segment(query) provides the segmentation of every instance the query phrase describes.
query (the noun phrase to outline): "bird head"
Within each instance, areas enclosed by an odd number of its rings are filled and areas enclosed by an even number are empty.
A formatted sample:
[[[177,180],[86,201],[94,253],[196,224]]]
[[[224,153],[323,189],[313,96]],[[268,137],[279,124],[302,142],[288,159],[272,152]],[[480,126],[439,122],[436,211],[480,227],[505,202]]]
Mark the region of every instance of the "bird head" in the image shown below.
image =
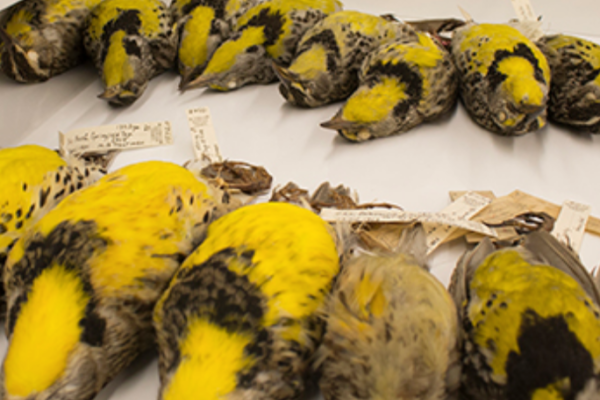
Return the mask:
[[[323,128],[335,130],[344,138],[352,142],[362,142],[374,138],[372,130],[368,123],[355,122],[344,119],[342,111],[340,111],[330,120],[320,124]]]
[[[182,77],[179,86],[180,89],[184,88],[190,82],[202,74],[206,66],[209,59],[225,38],[229,36],[229,25],[223,20],[216,18],[213,8],[202,6],[198,6],[191,13],[184,22],[179,25],[178,68]]]
[[[389,136],[394,133],[406,130],[415,125],[414,111],[412,112],[404,85],[393,79],[385,77],[367,82],[358,88],[347,101],[334,118],[320,125],[325,128],[337,130],[342,137],[354,142],[360,142],[379,137]]]
[[[584,85],[576,89],[573,95],[568,97],[576,100],[570,105],[568,116],[569,121],[573,121],[578,125],[582,127],[590,127],[592,131],[596,132],[599,128],[600,124],[600,77],[596,77],[596,79],[589,81]]]
[[[152,51],[147,43],[138,36],[129,36],[123,31],[116,31],[109,39],[110,42],[105,55],[102,70],[102,77],[106,90],[97,97],[107,100],[111,105],[118,106],[122,106],[131,104],[141,96],[145,90],[148,82],[152,75],[152,69],[148,64],[152,59]]]
[[[498,62],[496,72],[492,75],[498,78],[495,83],[496,87],[490,100],[490,106],[492,113],[492,117],[499,130],[514,135],[520,135],[543,127],[546,123],[546,106],[549,89],[549,73],[539,73],[528,59],[518,56],[510,56]],[[549,71],[546,63],[545,68]]]
[[[206,87],[221,91],[231,91],[251,83],[270,83],[276,78],[271,66],[271,60],[264,46],[264,33],[262,27],[250,27],[243,30],[222,44],[213,54],[202,74],[181,88],[183,90]]]
[[[26,34],[11,36],[6,29],[0,28],[0,66],[4,73],[11,78],[19,82],[28,83],[45,81],[51,77],[53,73],[52,68],[52,61],[54,57],[54,47],[39,31],[31,30]]]
[[[273,68],[281,83],[279,87],[280,92],[284,98],[291,103],[303,107],[317,107],[326,104],[332,100],[331,96],[334,86],[331,80],[339,76],[340,77],[347,75],[340,71],[332,71],[336,67],[334,57],[330,57],[322,45],[316,45],[296,56],[296,57],[288,69],[273,63]]]

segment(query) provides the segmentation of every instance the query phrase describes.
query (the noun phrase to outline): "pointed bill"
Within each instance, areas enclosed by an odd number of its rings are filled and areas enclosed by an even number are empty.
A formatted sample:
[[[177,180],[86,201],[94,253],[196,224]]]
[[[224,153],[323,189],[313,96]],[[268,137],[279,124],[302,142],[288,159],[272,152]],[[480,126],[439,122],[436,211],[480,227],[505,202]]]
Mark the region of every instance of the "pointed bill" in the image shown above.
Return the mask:
[[[192,89],[196,89],[200,88],[209,87],[215,80],[215,75],[204,75],[204,74],[195,78],[188,82],[183,83],[183,78],[180,84],[179,88],[182,92]]]
[[[326,121],[320,124],[321,127],[328,129],[336,130],[349,129],[355,126],[356,125],[352,122],[344,120],[340,115],[337,115],[328,121]]]
[[[296,75],[291,72],[287,69],[279,65],[275,62],[273,60],[272,65],[272,67],[274,71],[280,80],[289,82],[290,81],[295,81],[296,79]]]

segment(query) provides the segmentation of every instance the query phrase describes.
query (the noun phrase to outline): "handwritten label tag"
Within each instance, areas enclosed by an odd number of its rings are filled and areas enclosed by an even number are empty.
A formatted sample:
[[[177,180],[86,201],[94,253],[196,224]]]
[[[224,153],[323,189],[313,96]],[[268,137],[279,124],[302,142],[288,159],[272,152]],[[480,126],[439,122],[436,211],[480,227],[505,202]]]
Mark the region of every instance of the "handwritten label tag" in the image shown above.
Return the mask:
[[[524,21],[536,21],[537,17],[529,0],[511,0],[514,9],[517,16],[519,20]]]
[[[348,210],[341,210],[329,208],[325,208],[321,210],[320,216],[325,220],[332,222],[369,222],[392,223],[408,223],[418,221],[424,223],[434,223],[438,224],[449,225],[471,231],[481,233],[485,235],[495,237],[496,234],[494,230],[481,223],[465,220],[460,220],[453,216],[441,213],[421,212],[410,212],[393,209],[370,209]]]
[[[201,108],[189,109],[186,112],[191,133],[195,158],[205,164],[223,161],[218,144],[209,109],[206,106]]]
[[[586,225],[587,220],[591,213],[591,206],[578,203],[571,201],[565,201],[556,220],[552,233],[558,240],[570,247],[576,252],[578,253],[581,246]]]
[[[520,23],[515,27],[521,31],[524,35],[534,42],[540,39],[544,34],[541,28],[541,23],[538,19],[529,0],[511,0],[514,9]]]
[[[469,220],[484,208],[491,203],[491,199],[478,194],[474,192],[468,192],[446,207],[440,213],[457,220]],[[425,222],[424,227],[427,237],[428,255],[432,252],[449,236],[457,229],[455,226],[449,225],[429,224]]]
[[[116,150],[124,150],[169,145],[173,143],[172,131],[170,123],[166,121],[135,124],[120,124],[78,129],[70,131],[66,133],[59,133],[60,148],[63,153],[68,154],[78,154],[109,151]]]

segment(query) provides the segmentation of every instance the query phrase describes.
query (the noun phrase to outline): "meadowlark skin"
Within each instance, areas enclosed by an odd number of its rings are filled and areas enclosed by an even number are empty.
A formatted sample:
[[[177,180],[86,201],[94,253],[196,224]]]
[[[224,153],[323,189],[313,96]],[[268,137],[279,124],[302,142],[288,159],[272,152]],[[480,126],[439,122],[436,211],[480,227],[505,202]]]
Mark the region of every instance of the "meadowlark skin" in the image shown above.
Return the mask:
[[[359,76],[360,83],[358,89],[351,95],[343,106],[331,120],[320,125],[326,128],[337,130],[342,137],[353,142],[361,142],[405,132],[424,122],[432,121],[451,111],[456,104],[458,89],[458,79],[450,54],[426,33],[417,33],[415,40],[399,40],[383,45],[370,54],[365,60],[361,68]]]
[[[208,61],[218,46],[230,36],[238,18],[242,15],[251,7],[257,4],[259,0],[174,0],[171,4],[170,9],[174,20],[177,24],[179,31],[179,37],[177,61],[179,73],[182,77],[180,83],[180,88],[184,87],[203,72]]]
[[[458,307],[463,333],[463,365],[462,388],[465,399],[514,400],[600,399],[600,296],[593,280],[575,255],[546,231],[537,231],[527,235],[518,246],[497,250],[487,239],[461,258],[453,275],[450,290]]]
[[[297,45],[304,33],[327,15],[342,9],[341,3],[337,0],[267,0],[251,8],[237,20],[235,30],[230,39],[222,43],[213,54],[202,75],[190,82],[184,89],[207,87],[221,91],[230,91],[252,83],[266,84],[277,80],[272,65],[273,60],[279,64],[286,65],[291,61]]]
[[[548,106],[548,117],[553,121],[593,133],[600,133],[600,46],[590,41],[567,35],[553,35],[544,37],[537,43],[540,48],[547,58],[552,72],[552,81]]]
[[[279,90],[283,97],[292,104],[304,107],[316,107],[347,98],[358,86],[358,72],[363,61],[368,54],[384,43],[396,39],[414,37],[415,33],[409,26],[386,18],[355,11],[340,11],[326,17],[306,32],[300,41],[295,55],[289,67],[273,66],[280,81]]]
[[[0,376],[2,399],[58,399],[81,400],[93,398],[114,376],[154,343],[152,312],[155,303],[182,261],[204,237],[208,223],[235,206],[228,194],[203,183],[190,171],[171,163],[154,161],[131,165],[107,175],[93,185],[72,194],[42,218],[21,237],[9,254],[4,281],[7,294],[8,316],[5,327],[9,341]]]
[[[242,207],[210,225],[206,239],[183,264],[155,308],[154,321],[158,339],[161,387],[159,399],[164,400],[178,400],[197,399],[200,392],[202,399],[243,399],[266,400],[297,398],[302,392],[309,361],[323,333],[315,312],[322,304],[339,269],[338,257],[333,237],[326,222],[310,211],[292,204],[271,202]]]
[[[108,101],[111,105],[120,106],[131,104],[143,94],[150,79],[174,65],[177,49],[177,28],[171,26],[171,14],[161,0],[103,0],[92,12],[84,37],[85,49],[100,73],[105,90],[99,97]]]
[[[420,227],[405,230],[398,248],[393,252],[364,252],[344,262],[339,276],[324,309],[327,323],[326,335],[316,357],[321,366],[320,388],[326,400],[385,399],[418,399],[427,400],[456,398],[460,381],[459,333],[456,306],[445,288],[424,266],[426,248],[424,229]]]
[[[546,125],[546,108],[551,80],[550,69],[546,58],[535,44],[514,27],[501,24],[475,24],[471,22],[453,32],[451,44],[453,58],[459,74],[460,84],[460,96],[465,107],[475,122],[486,129],[497,134],[507,136],[517,136],[540,129]]]
[[[2,187],[0,194],[0,273],[3,274],[4,266],[9,252],[19,238],[40,218],[68,195],[92,183],[101,177],[104,172],[97,167],[84,165],[81,161],[72,158],[67,160],[60,157],[56,152],[38,145],[24,145],[16,147],[0,149],[0,183]],[[4,288],[0,286],[0,309],[4,310]]]
[[[84,55],[82,40],[82,33],[86,20],[92,9],[101,0],[22,0],[0,13],[0,68],[10,78],[19,82],[26,83],[43,82],[54,76],[62,73],[82,62]]]

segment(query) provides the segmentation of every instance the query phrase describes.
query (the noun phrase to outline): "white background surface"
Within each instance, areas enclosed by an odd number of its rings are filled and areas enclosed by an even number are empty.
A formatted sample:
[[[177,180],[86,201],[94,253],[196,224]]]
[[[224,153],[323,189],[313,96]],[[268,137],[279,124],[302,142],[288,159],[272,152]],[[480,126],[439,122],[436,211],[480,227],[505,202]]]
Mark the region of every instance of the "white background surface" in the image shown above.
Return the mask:
[[[206,106],[210,108],[222,153],[229,160],[243,160],[265,166],[274,177],[276,185],[291,181],[311,190],[327,180],[334,184],[343,183],[358,191],[362,201],[385,201],[397,204],[410,211],[437,211],[449,204],[448,190],[492,190],[499,196],[518,189],[559,204],[568,199],[592,205],[592,215],[600,216],[600,136],[574,133],[551,125],[540,131],[518,138],[501,138],[473,124],[460,105],[449,119],[434,124],[424,125],[404,134],[360,144],[347,143],[332,131],[320,128],[319,124],[334,115],[340,104],[309,110],[297,109],[285,104],[275,85],[246,87],[230,94],[198,90],[180,94],[177,89],[178,77],[172,70],[152,80],[142,98],[128,108],[115,109],[96,97],[102,90],[101,82],[91,64],[86,64],[42,84],[20,85],[0,74],[0,147],[34,143],[54,148],[58,147],[58,131],[109,124],[170,120],[174,129],[174,146],[125,152],[118,156],[112,169],[141,160],[160,159],[181,163],[193,157],[185,109]],[[535,12],[543,17],[545,30],[582,35],[600,43],[600,0],[533,0]],[[379,0],[346,0],[344,8],[379,13],[393,13],[402,18],[460,17],[456,2],[444,0],[387,1]],[[122,374],[102,392],[99,398],[122,399],[155,398],[158,387],[158,375],[154,355],[147,355]],[[479,22],[504,22],[515,16],[509,0],[461,0],[459,4]],[[433,273],[446,283],[457,258],[465,247],[456,243],[439,248],[430,259]],[[600,257],[600,239],[586,234],[581,252],[582,261],[590,269],[598,264]],[[9,0],[0,0],[0,9],[14,2]],[[5,351],[6,341],[0,341],[0,355]]]

